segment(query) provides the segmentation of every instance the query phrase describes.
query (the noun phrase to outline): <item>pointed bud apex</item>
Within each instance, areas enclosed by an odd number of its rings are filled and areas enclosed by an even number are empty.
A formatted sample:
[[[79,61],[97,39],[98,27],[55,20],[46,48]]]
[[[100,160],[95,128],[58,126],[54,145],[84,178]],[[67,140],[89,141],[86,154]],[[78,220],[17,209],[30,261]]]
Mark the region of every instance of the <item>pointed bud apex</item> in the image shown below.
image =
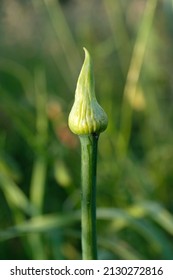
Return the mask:
[[[88,51],[84,47],[85,55],[85,59],[78,79],[75,96],[75,100],[69,116],[68,124],[72,132],[79,135],[85,135],[94,133],[98,134],[106,129],[108,122],[107,115],[98,103],[95,94],[94,77],[91,58]]]

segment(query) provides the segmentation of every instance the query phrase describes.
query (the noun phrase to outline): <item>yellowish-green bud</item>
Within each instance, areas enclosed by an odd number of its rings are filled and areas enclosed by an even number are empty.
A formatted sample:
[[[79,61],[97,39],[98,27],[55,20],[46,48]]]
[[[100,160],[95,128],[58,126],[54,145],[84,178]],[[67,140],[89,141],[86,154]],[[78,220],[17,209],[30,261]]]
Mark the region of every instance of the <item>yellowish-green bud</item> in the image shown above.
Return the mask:
[[[85,59],[78,79],[75,96],[75,100],[69,115],[68,123],[70,128],[73,133],[80,135],[85,135],[94,133],[98,134],[106,129],[108,123],[108,119],[106,114],[102,108],[98,103],[96,99],[95,92],[94,76],[91,58],[89,53],[84,47],[85,55]]]

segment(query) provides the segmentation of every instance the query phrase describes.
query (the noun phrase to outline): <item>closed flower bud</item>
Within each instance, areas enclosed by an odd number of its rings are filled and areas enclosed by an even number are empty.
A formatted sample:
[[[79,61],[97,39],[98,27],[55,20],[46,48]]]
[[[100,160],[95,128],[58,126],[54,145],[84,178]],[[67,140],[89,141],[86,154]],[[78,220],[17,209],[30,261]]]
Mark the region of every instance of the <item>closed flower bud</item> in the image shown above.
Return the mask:
[[[69,115],[68,123],[70,128],[72,132],[76,134],[81,135],[94,134],[92,133],[98,134],[106,129],[108,122],[107,116],[103,109],[98,103],[96,99],[95,92],[94,77],[92,63],[90,56],[88,51],[84,47],[85,55],[85,59],[78,79],[75,96],[75,100]]]

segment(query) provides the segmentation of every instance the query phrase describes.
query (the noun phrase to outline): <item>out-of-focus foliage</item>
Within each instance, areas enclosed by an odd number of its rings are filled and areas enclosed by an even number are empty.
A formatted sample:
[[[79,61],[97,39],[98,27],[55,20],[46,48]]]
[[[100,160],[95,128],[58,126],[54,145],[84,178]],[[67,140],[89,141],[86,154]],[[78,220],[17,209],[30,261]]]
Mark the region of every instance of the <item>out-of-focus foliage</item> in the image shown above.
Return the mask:
[[[0,259],[81,259],[80,234],[80,146],[77,137],[70,132],[67,126],[67,119],[73,101],[76,81],[84,58],[83,46],[89,50],[95,63],[96,95],[109,117],[109,128],[100,137],[99,148],[97,194],[98,220],[98,248],[100,259],[173,259],[173,253],[173,132],[173,52],[173,5],[171,0],[117,0],[91,0],[87,1],[71,0],[67,1],[49,0],[1,0],[0,5]]]

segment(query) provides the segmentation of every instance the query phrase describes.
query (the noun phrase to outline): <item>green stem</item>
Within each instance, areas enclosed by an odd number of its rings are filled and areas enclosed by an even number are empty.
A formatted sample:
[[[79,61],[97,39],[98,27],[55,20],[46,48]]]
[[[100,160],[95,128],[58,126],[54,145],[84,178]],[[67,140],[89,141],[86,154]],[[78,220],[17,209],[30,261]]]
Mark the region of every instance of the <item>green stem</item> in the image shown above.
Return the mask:
[[[97,249],[96,218],[96,176],[97,156],[97,152],[98,134],[91,134],[89,135],[84,135],[80,136],[81,148],[81,164],[82,186],[82,203],[81,208],[82,218],[81,216],[82,222],[82,256],[84,260],[93,260],[97,259]]]

